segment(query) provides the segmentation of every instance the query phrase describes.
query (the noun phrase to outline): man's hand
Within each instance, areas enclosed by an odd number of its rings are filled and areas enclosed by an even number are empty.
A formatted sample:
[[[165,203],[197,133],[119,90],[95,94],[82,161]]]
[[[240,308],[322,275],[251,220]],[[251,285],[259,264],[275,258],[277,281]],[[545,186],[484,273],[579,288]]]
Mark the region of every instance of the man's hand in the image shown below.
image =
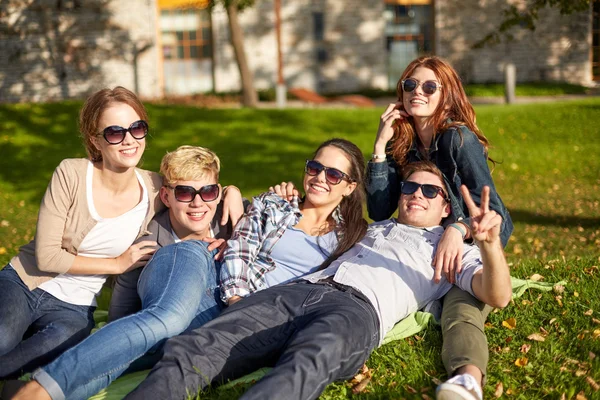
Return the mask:
[[[484,244],[490,244],[500,239],[499,238],[502,221],[502,217],[494,211],[489,209],[490,190],[488,186],[484,186],[481,196],[481,205],[478,207],[474,202],[466,186],[462,185],[460,189],[464,200],[468,208],[471,219],[471,233],[473,238],[479,245]]]
[[[229,220],[231,221],[233,227],[235,227],[237,223],[244,213],[243,199],[242,198],[241,191],[235,186],[229,184],[223,192],[223,214],[219,225],[226,225]]]
[[[295,187],[294,182],[283,182],[280,184],[278,184],[269,188],[269,191],[273,192],[282,198],[290,202],[294,196],[299,196],[299,191]]]

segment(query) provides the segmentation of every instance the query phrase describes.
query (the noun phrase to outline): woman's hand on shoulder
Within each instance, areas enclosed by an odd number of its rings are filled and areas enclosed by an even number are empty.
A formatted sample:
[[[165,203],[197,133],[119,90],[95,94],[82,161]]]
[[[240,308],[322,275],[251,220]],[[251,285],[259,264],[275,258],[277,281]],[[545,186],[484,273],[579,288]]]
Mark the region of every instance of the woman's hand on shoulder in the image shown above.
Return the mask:
[[[214,238],[208,237],[203,239],[203,241],[209,243],[208,250],[211,251],[215,249],[220,249],[214,257],[214,259],[219,261],[222,259],[224,251],[226,247],[227,242],[225,239],[221,238],[218,239]]]
[[[389,105],[381,116],[378,130],[374,146],[373,154],[385,154],[387,144],[392,138],[394,134],[394,125],[397,120],[401,120],[409,116],[402,108],[402,101],[398,101]]]
[[[439,283],[443,272],[448,282],[454,284],[456,280],[456,274],[460,273],[462,269],[462,261],[464,246],[463,237],[460,231],[452,227],[447,226],[438,244],[432,264],[435,268],[434,279],[435,283]]]
[[[119,274],[127,272],[131,270],[145,266],[157,249],[158,247],[158,243],[154,241],[141,241],[141,242],[134,244],[128,248],[125,252],[115,259],[116,263],[116,269],[115,274]]]
[[[223,191],[223,214],[219,225],[226,225],[230,220],[233,227],[235,227],[237,223],[244,214],[244,208],[243,201],[240,189],[232,185],[228,185]]]
[[[283,182],[274,186],[269,187],[269,191],[273,192],[282,198],[290,202],[294,196],[299,196],[299,192],[296,188],[293,182]]]

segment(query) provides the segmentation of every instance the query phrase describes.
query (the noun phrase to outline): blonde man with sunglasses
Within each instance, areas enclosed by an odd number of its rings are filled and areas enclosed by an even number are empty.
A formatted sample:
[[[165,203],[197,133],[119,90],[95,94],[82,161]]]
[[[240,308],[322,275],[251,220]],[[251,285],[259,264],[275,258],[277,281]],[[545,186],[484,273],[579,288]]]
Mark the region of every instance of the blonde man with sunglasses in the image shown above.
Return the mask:
[[[119,277],[111,303],[111,322],[46,366],[34,372],[33,377],[37,382],[30,383],[35,387],[39,381],[48,392],[41,395],[47,398],[65,398],[65,393],[69,393],[68,398],[87,398],[107,386],[127,370],[131,371],[151,367],[160,357],[164,340],[189,328],[197,327],[218,315],[222,307],[218,297],[218,279],[220,264],[214,262],[219,247],[232,232],[219,225],[222,190],[219,180],[220,161],[216,154],[206,148],[191,146],[182,146],[163,157],[160,170],[164,180],[159,195],[167,209],[155,217],[148,227],[149,237],[161,247],[145,267]],[[187,262],[183,259],[192,252],[195,260],[202,257],[206,262]],[[186,243],[186,251],[171,245],[179,242]],[[179,258],[179,263],[170,262]]]

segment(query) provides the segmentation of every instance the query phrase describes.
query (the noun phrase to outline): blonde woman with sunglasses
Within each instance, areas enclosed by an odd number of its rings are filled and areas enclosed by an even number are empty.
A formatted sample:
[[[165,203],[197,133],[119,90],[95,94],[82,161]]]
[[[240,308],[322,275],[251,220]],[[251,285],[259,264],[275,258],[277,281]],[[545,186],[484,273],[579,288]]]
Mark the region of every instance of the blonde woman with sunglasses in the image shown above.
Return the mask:
[[[444,234],[437,248],[432,267],[435,268],[434,281],[439,282],[442,272],[452,284],[455,280],[455,274],[461,271],[463,241],[471,239],[468,208],[460,192],[461,185],[465,185],[474,201],[480,203],[483,186],[490,187],[490,208],[502,216],[501,235],[502,243],[505,247],[513,229],[510,216],[495,188],[488,165],[488,141],[477,126],[474,109],[468,100],[457,73],[447,62],[437,57],[420,57],[408,65],[397,84],[398,101],[389,105],[381,117],[371,160],[368,164],[367,201],[369,216],[376,221],[388,219],[396,209],[403,188],[400,184],[401,170],[405,165],[422,160],[432,161],[443,173],[444,181],[449,190],[452,220],[447,222]],[[440,399],[449,392],[459,392],[464,399],[481,398],[481,386],[485,376],[488,357],[487,342],[482,329],[490,309],[465,292],[455,286],[444,298],[442,321],[444,340],[442,355],[448,374],[454,378],[440,386],[437,394]]]
[[[164,208],[158,195],[163,181],[158,174],[137,168],[144,153],[149,126],[146,109],[134,93],[122,87],[99,90],[87,99],[80,113],[79,123],[88,158],[63,160],[54,172],[40,206],[35,239],[21,248],[19,252],[0,273],[0,379],[17,377],[51,361],[64,351],[84,339],[94,326],[93,313],[96,307],[96,298],[108,275],[117,275],[144,266],[155,250],[156,242],[152,240],[135,241],[146,233],[148,225],[158,210]]]

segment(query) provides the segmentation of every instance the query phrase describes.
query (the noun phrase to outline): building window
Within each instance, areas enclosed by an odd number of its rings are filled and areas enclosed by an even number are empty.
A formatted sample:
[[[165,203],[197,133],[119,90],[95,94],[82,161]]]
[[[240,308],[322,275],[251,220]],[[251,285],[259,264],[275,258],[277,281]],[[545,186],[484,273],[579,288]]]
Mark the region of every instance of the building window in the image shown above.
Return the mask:
[[[593,7],[592,40],[592,76],[594,81],[600,81],[600,0],[593,0]]]
[[[207,10],[188,9],[180,10],[177,9],[173,10],[161,10],[161,23],[163,54],[164,59],[200,59],[212,57],[212,51],[210,17]]]
[[[385,0],[384,18],[385,22],[386,47],[388,52],[388,78],[390,88],[394,88],[402,72],[411,61],[420,56],[433,53],[434,33],[434,24],[432,0]]]

